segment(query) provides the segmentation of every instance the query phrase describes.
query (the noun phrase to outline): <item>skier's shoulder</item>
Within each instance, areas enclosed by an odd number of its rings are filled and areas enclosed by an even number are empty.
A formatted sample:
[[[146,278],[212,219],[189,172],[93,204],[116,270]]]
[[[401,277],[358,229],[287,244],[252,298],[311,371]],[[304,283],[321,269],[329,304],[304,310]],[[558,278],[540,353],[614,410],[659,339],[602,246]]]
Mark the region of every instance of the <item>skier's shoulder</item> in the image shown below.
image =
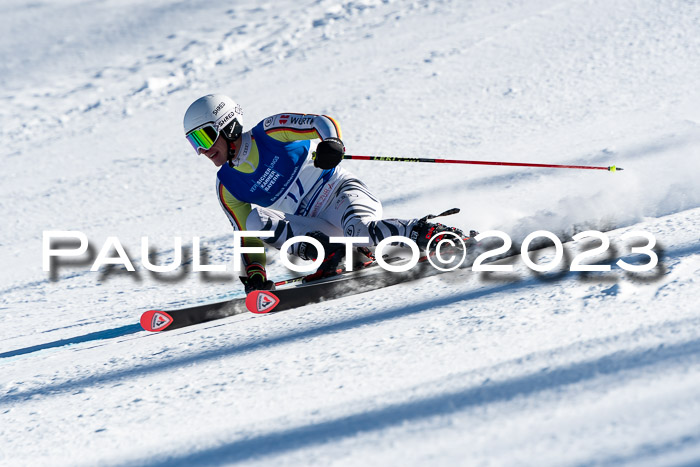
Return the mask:
[[[315,119],[321,116],[314,114],[310,114],[290,112],[281,113],[270,116],[262,120],[258,125],[262,127],[266,132],[272,129],[282,129],[286,128],[290,129],[308,127],[313,125]]]
[[[256,128],[265,132],[265,134],[284,141],[288,140],[311,139],[317,138],[322,140],[331,137],[342,137],[340,127],[336,120],[328,116],[316,114],[290,113],[280,113],[266,118],[259,122]]]

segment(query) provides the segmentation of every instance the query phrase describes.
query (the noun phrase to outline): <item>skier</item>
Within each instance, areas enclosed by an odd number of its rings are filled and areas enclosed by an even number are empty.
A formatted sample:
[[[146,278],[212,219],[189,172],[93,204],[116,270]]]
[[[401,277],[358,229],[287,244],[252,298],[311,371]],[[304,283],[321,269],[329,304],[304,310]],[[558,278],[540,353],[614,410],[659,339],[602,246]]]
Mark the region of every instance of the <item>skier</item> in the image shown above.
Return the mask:
[[[216,94],[199,98],[190,105],[184,116],[184,129],[186,137],[197,153],[205,155],[218,169],[216,184],[217,196],[234,229],[242,230],[273,231],[275,235],[263,240],[278,249],[288,239],[297,235],[307,235],[319,241],[324,248],[325,257],[314,277],[334,275],[345,254],[345,244],[329,243],[329,236],[368,237],[370,241],[366,244],[358,243],[358,247],[372,247],[388,236],[397,235],[413,239],[421,249],[425,249],[430,239],[445,232],[453,232],[463,237],[461,230],[436,223],[427,222],[428,216],[421,219],[382,219],[382,204],[362,182],[338,165],[342,159],[345,150],[339,125],[333,118],[321,115],[287,113],[268,117],[244,133],[242,108],[226,95]],[[272,290],[275,284],[267,278],[265,254],[243,254],[246,277],[241,277],[246,293],[256,290]],[[289,252],[305,260],[317,260],[318,253],[312,243],[302,242],[293,245]],[[264,246],[259,238],[243,237],[243,246]]]

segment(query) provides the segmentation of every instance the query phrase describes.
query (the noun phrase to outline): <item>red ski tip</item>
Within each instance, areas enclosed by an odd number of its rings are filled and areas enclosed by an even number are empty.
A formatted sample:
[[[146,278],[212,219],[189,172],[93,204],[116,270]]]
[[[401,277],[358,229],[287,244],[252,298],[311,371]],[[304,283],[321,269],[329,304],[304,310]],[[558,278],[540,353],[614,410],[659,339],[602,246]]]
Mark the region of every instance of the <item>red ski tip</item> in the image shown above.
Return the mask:
[[[269,291],[259,290],[248,293],[246,299],[246,308],[253,313],[260,314],[264,314],[273,310],[280,302],[279,298],[273,293]]]
[[[140,323],[144,330],[154,332],[159,332],[164,330],[173,322],[173,318],[167,313],[163,311],[154,310],[150,310],[143,313],[140,320]]]

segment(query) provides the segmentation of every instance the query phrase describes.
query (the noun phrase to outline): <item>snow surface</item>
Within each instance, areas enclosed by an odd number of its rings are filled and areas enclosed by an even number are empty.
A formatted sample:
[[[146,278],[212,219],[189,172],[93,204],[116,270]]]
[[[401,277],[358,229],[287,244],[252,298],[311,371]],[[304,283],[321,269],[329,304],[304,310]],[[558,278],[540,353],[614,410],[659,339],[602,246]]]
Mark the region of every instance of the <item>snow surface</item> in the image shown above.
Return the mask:
[[[172,2],[161,0],[30,2],[4,0],[0,8],[0,133],[2,139],[0,267],[0,465],[376,465],[589,464],[687,465],[700,463],[700,109],[700,2],[675,0],[415,0]],[[624,172],[535,169],[345,161],[383,199],[387,216],[415,217],[457,206],[464,210],[450,221],[465,229],[504,230],[518,243],[533,230],[548,229],[566,241],[583,229],[610,230],[611,250],[599,259],[644,261],[620,235],[639,229],[656,235],[661,264],[648,274],[551,272],[537,277],[516,257],[514,274],[458,272],[273,315],[244,315],[161,334],[146,334],[137,324],[141,312],[153,308],[167,309],[242,294],[233,272],[206,276],[186,270],[155,276],[141,267],[140,238],[148,236],[161,265],[173,259],[173,237],[201,237],[212,263],[231,265],[231,229],[214,195],[214,167],[193,152],[182,136],[181,119],[190,101],[210,92],[226,92],[244,106],[248,126],[278,112],[324,113],[340,121],[348,153],[621,166]],[[59,268],[53,278],[41,269],[42,232],[49,230],[79,230],[88,236],[94,256],[109,235],[120,238],[139,272],[91,271],[89,259]],[[274,279],[290,276],[274,255],[269,270]],[[572,257],[582,244],[566,243]]]

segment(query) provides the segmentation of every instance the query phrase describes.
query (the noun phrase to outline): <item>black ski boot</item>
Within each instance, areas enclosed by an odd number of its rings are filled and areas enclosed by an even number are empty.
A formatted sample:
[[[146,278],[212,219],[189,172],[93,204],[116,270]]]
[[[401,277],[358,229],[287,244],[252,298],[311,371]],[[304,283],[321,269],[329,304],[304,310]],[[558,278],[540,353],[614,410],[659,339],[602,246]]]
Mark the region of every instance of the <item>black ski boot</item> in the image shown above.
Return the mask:
[[[345,245],[338,243],[330,243],[328,236],[320,231],[317,231],[305,234],[319,241],[323,247],[325,252],[325,256],[321,265],[316,272],[306,277],[307,282],[331,276],[338,274],[341,269],[340,265],[345,255]],[[308,242],[302,242],[299,247],[299,257],[305,260],[310,260],[315,261],[318,257],[318,252],[315,246]]]
[[[355,252],[353,269],[361,269],[370,265],[376,261],[376,258],[373,251],[368,247],[356,247]]]
[[[247,277],[240,277],[240,279],[244,285],[246,295],[255,290],[275,290],[275,285],[273,281],[267,279],[265,268],[259,264],[253,263],[246,268]]]
[[[428,215],[415,222],[410,232],[410,239],[414,241],[420,249],[426,251],[429,244],[432,251],[443,238],[455,240],[455,235],[459,240],[465,241],[479,234],[472,230],[468,236],[458,228],[452,227],[439,223],[434,223],[428,222],[429,219],[458,213],[460,209],[454,208],[437,215]]]

